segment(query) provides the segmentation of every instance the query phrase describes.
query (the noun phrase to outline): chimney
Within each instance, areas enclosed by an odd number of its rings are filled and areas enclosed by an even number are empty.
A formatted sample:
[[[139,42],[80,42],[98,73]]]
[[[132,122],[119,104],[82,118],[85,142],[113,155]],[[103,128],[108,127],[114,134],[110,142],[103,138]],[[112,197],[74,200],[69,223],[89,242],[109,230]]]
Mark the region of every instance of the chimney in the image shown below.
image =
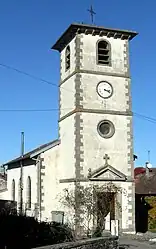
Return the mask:
[[[148,165],[150,163],[146,162],[145,166],[146,164],[146,176],[149,177],[149,173],[150,171]]]

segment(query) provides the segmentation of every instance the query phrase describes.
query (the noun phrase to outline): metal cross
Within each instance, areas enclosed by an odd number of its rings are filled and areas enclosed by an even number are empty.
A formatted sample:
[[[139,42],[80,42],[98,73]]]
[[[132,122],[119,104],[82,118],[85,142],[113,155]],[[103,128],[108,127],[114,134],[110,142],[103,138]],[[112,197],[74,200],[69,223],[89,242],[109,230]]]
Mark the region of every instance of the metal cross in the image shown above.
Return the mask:
[[[96,14],[93,9],[92,4],[89,10],[88,8],[89,13],[90,12],[92,24],[93,24],[94,18],[95,13]]]
[[[105,159],[105,165],[108,165],[108,160],[110,159],[108,155],[109,154],[105,154],[104,158],[102,159]]]

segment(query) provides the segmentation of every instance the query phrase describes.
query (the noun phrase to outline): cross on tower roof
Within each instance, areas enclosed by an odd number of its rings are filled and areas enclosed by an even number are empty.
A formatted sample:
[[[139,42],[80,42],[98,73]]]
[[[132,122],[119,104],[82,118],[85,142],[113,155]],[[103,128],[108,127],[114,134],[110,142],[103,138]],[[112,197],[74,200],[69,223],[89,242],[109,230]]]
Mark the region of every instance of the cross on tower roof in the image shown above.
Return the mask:
[[[89,11],[91,16],[91,21],[93,25],[94,17],[95,13],[96,14],[93,9],[92,4],[90,8],[90,9],[87,10]]]
[[[104,158],[102,159],[105,159],[105,165],[108,165],[108,160],[111,158],[107,155],[109,154],[105,154]]]

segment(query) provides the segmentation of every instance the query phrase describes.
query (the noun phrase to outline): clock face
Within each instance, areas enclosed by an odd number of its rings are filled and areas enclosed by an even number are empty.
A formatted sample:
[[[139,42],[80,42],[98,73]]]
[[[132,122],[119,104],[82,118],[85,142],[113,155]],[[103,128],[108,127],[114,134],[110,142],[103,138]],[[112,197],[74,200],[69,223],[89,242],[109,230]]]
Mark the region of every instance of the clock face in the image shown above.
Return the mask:
[[[97,86],[97,91],[100,97],[105,98],[105,99],[111,97],[113,93],[113,89],[111,84],[107,82],[103,81],[101,82],[99,82]]]

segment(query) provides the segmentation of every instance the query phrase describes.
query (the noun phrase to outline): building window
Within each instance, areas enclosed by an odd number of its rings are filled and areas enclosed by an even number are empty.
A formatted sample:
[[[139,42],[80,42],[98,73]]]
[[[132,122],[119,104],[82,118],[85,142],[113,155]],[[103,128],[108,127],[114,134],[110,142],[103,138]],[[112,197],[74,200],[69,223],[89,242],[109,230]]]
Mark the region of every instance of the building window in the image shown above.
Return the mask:
[[[101,121],[98,125],[97,129],[100,136],[104,138],[109,138],[113,136],[115,132],[115,128],[112,122],[108,120],[105,120]]]
[[[111,54],[111,47],[109,42],[108,44],[108,42],[104,40],[100,40],[98,43],[97,48],[97,63],[103,65],[110,66],[111,60],[110,56]]]
[[[12,183],[12,200],[15,201],[15,180],[13,178]]]
[[[27,195],[26,193],[27,199],[27,208],[30,209],[31,209],[31,180],[30,176],[28,176],[27,181]]]
[[[65,64],[66,72],[70,67],[70,48],[68,45],[65,52]]]

